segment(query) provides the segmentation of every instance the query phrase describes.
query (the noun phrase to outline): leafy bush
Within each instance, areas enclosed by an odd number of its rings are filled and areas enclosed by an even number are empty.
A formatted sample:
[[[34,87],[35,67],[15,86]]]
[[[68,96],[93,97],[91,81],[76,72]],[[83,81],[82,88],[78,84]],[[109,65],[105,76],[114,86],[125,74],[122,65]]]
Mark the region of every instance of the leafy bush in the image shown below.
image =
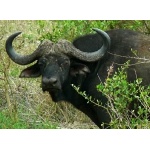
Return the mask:
[[[127,75],[126,70],[128,67],[128,63],[125,64],[125,65],[120,68],[118,68],[118,71],[110,78],[109,76],[106,80],[105,83],[100,83],[97,87],[98,91],[103,93],[108,99],[107,110],[109,113],[111,117],[112,122],[111,120],[110,126],[113,128],[150,128],[150,123],[149,125],[148,119],[150,112],[150,86],[145,88],[142,84],[142,79],[138,78],[132,83],[128,82],[127,79]]]
[[[66,39],[72,41],[77,37],[86,34],[93,33],[92,28],[98,28],[104,30],[115,29],[122,28],[127,29],[138,30],[143,26],[144,22],[140,21],[132,21],[112,20],[106,21],[108,20],[101,21],[95,20],[63,20],[59,21],[53,21],[51,25],[51,31],[49,32],[45,32],[41,33],[41,38],[40,36],[39,40],[49,39],[53,41],[53,42],[57,42],[60,39]],[[47,25],[45,21],[40,21],[42,20],[36,22],[40,25],[40,32],[44,30],[42,29],[45,29],[46,24]]]
[[[30,20],[23,21],[17,20],[15,21],[11,20],[0,20],[0,61],[1,59],[0,68],[0,98],[1,124],[0,128],[50,128],[52,121],[53,123],[72,122],[80,122],[81,126],[84,123],[88,124],[90,122],[89,118],[75,109],[71,105],[64,103],[54,104],[51,100],[48,94],[45,93],[43,94],[40,88],[40,79],[19,79],[18,76],[23,67],[15,64],[9,59],[5,51],[5,42],[8,36],[17,31],[21,31],[23,32],[17,39],[13,44],[16,49],[19,53],[26,54],[30,54],[34,50],[35,50],[39,43],[45,39],[49,39],[56,42],[60,39],[66,39],[72,41],[77,37],[84,34],[93,33],[92,28],[98,28],[104,30],[123,28],[130,29],[143,32],[148,34],[150,31],[149,25],[150,21],[134,20],[101,20],[103,21],[95,20],[59,20],[55,21],[45,20],[38,20],[34,21]],[[139,112],[139,113],[143,113],[143,106]],[[5,110],[5,113],[2,111]],[[112,125],[115,126],[115,123]]]
[[[92,98],[93,97],[87,95],[85,91],[80,91],[80,87],[78,87],[74,85],[72,85],[75,90],[87,100],[87,103],[92,103],[97,106],[105,108],[109,114],[111,118],[110,127],[113,128],[142,128],[150,128],[150,124],[148,120],[150,113],[150,86],[146,87],[142,85],[142,79],[138,78],[132,83],[128,82],[127,79],[127,74],[126,69],[128,68],[129,62],[127,62],[120,68],[116,71],[112,77],[109,76],[111,70],[113,66],[110,66],[110,70],[108,70],[108,76],[105,82],[104,83],[100,82],[97,86],[97,90],[103,94],[103,96],[107,97],[108,101],[106,107],[102,106],[100,100],[96,100]]]

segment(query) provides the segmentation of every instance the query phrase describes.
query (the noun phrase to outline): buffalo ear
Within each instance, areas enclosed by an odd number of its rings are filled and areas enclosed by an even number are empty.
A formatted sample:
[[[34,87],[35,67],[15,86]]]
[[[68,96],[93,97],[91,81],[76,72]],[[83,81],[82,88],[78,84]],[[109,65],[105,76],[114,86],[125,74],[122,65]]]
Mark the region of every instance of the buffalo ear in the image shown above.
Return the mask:
[[[89,68],[85,65],[80,63],[73,63],[71,66],[70,70],[70,74],[73,76],[80,75],[86,75],[87,73],[91,73],[90,72]]]
[[[37,63],[33,65],[29,67],[28,67],[22,71],[19,77],[22,78],[26,78],[39,77],[41,75],[40,70],[40,69]]]

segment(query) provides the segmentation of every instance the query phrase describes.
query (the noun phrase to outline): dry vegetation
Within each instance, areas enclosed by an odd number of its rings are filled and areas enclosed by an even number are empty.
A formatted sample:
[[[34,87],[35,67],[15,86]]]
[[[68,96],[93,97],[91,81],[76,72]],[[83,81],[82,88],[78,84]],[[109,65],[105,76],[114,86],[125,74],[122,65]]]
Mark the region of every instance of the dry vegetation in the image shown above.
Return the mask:
[[[48,93],[43,93],[40,87],[40,79],[22,79],[18,78],[20,71],[26,66],[20,66],[12,62],[8,57],[5,51],[5,42],[8,36],[17,31],[21,31],[24,33],[18,37],[14,44],[16,50],[20,50],[19,53],[25,54],[30,53],[35,50],[39,43],[40,43],[39,39],[43,32],[51,32],[52,21],[45,21],[44,28],[42,30],[37,21],[0,21],[0,39],[1,37],[0,46],[0,104],[0,110],[5,113],[9,110],[12,118],[16,120],[22,120],[27,123],[29,128],[33,128],[31,124],[36,124],[34,128],[39,127],[39,122],[50,123],[58,128],[97,128],[90,120],[90,119],[67,103],[63,102],[57,103],[53,103]]]
[[[19,53],[24,54],[28,54],[35,50],[39,44],[42,39],[49,38],[54,41],[56,41],[60,38],[66,38],[71,41],[77,36],[87,33],[92,32],[91,28],[96,27],[100,28],[103,30],[121,28],[126,28],[144,32],[144,33],[148,34],[150,33],[150,29],[149,27],[150,21],[86,21],[37,21],[26,21],[22,20],[20,21],[0,21],[0,128],[97,128],[91,120],[86,116],[73,107],[69,104],[64,102],[57,103],[53,103],[48,93],[43,93],[40,87],[41,80],[40,78],[34,79],[21,79],[18,77],[22,69],[23,69],[27,66],[20,66],[12,62],[8,57],[5,51],[5,42],[8,36],[15,32],[20,31],[24,32],[14,41],[14,46]],[[4,116],[11,118],[11,122],[7,122],[9,119]],[[23,122],[23,124],[18,124],[18,122]]]

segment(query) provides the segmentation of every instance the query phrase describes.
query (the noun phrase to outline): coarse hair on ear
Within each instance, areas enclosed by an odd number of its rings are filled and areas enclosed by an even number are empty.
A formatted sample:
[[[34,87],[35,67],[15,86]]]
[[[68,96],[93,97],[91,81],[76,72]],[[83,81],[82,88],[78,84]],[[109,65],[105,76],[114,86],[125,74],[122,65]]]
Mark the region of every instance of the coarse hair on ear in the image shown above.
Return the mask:
[[[71,63],[70,71],[70,75],[74,76],[79,75],[87,75],[85,74],[90,73],[90,71],[88,67],[84,64],[80,63],[73,63],[72,65]]]

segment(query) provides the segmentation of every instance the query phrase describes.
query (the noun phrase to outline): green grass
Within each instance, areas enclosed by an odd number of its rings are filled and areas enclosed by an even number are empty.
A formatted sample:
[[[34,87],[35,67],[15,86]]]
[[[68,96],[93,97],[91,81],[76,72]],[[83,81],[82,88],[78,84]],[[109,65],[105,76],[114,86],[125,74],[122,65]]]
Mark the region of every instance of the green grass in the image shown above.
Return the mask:
[[[39,128],[56,128],[62,123],[70,123],[79,122],[81,128],[83,123],[89,124],[88,128],[96,128],[88,117],[74,108],[70,105],[64,102],[56,104],[52,102],[50,97],[48,93],[43,93],[40,87],[41,79],[19,79],[18,77],[22,69],[23,69],[27,66],[20,66],[12,62],[8,57],[5,51],[5,42],[8,36],[15,32],[20,31],[23,33],[17,37],[13,44],[18,53],[23,54],[30,54],[35,50],[42,40],[49,39],[56,42],[60,39],[66,39],[70,41],[81,35],[89,33],[94,33],[93,28],[98,28],[104,30],[123,28],[130,29],[142,32],[146,34],[150,33],[149,27],[150,21],[142,21],[134,20],[136,21],[128,20],[130,21],[122,20],[108,20],[110,21],[105,20],[101,21],[97,20],[64,20],[60,21],[38,20],[33,21],[31,20],[15,20],[17,21],[9,20],[1,20],[0,23],[0,87],[0,128]]]
[[[53,124],[49,121],[45,121],[39,120],[36,118],[33,120],[22,120],[21,118],[17,117],[17,119],[16,119],[8,114],[8,111],[4,112],[0,112],[0,129],[38,129],[36,128],[41,129],[56,129],[57,127],[58,126]]]

